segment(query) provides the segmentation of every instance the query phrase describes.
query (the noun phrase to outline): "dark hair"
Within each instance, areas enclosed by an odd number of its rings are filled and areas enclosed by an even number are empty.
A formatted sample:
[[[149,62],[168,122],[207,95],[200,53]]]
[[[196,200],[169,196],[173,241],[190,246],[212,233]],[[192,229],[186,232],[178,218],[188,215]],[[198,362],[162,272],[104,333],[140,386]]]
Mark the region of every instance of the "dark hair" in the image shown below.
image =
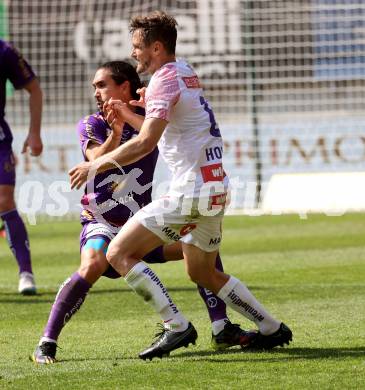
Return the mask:
[[[143,85],[134,67],[130,63],[123,61],[111,61],[105,63],[98,67],[98,69],[106,69],[110,70],[112,79],[114,80],[117,85],[119,85],[128,80],[130,84],[130,90],[131,94],[134,99],[139,100],[139,96],[135,91],[143,86]]]
[[[137,30],[140,30],[145,44],[146,46],[150,46],[153,42],[160,41],[164,46],[168,54],[175,54],[177,35],[177,28],[176,30],[177,23],[174,18],[161,11],[155,11],[146,16],[138,16],[131,19],[130,26],[130,32],[132,33]]]

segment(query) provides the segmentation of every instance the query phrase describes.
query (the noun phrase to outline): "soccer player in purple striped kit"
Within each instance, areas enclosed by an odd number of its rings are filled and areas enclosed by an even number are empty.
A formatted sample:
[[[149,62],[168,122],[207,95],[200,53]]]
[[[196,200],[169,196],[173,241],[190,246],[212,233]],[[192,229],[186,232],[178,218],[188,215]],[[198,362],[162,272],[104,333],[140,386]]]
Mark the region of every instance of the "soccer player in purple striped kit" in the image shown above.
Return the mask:
[[[82,305],[90,288],[102,275],[112,278],[121,277],[106,260],[106,252],[109,244],[124,224],[142,207],[151,202],[152,182],[159,150],[155,148],[152,152],[135,163],[97,175],[94,181],[87,186],[81,201],[83,208],[80,216],[82,227],[80,239],[81,264],[77,272],[67,279],[60,288],[54,303],[44,332],[31,358],[35,362],[41,364],[50,364],[56,361],[57,340],[64,325]],[[123,61],[113,61],[104,64],[98,69],[93,80],[94,94],[99,111],[80,120],[78,127],[78,135],[85,160],[92,161],[137,136],[138,132],[128,124],[110,126],[103,112],[103,104],[111,98],[127,102],[138,98],[137,91],[143,86],[133,66]],[[256,336],[256,332],[246,332],[230,322],[227,316],[225,303],[209,291],[199,287],[199,292],[207,307],[212,324],[212,345],[214,349],[222,349],[235,345],[245,346]],[[180,242],[158,247],[142,258],[148,263],[158,263],[183,258]],[[216,265],[221,271],[223,268],[219,254],[216,260]],[[144,110],[139,107],[134,107],[136,114],[144,115]]]
[[[23,153],[30,149],[31,155],[36,156],[41,154],[43,146],[40,134],[42,107],[42,91],[38,80],[32,68],[17,50],[6,41],[0,40],[0,215],[6,231],[6,237],[10,247],[17,261],[19,269],[19,280],[18,291],[24,295],[36,295],[36,288],[32,268],[28,236],[25,226],[17,210],[14,197],[15,179],[15,160],[12,148],[12,134],[10,128],[5,119],[6,91],[6,81],[10,80],[15,89],[25,89],[29,94],[29,103],[30,121],[29,132],[23,146]]]

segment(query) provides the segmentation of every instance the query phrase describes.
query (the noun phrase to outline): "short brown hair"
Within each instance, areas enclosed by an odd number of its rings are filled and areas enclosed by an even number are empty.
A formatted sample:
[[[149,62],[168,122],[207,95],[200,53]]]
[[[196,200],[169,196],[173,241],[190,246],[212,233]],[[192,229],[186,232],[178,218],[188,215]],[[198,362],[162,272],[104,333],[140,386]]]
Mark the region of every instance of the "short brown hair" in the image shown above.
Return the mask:
[[[168,54],[175,54],[177,35],[177,28],[176,30],[177,23],[174,18],[161,11],[155,11],[146,16],[137,16],[131,19],[130,26],[130,32],[132,33],[137,30],[140,30],[145,44],[147,46],[151,45],[153,42],[160,41],[164,46]]]

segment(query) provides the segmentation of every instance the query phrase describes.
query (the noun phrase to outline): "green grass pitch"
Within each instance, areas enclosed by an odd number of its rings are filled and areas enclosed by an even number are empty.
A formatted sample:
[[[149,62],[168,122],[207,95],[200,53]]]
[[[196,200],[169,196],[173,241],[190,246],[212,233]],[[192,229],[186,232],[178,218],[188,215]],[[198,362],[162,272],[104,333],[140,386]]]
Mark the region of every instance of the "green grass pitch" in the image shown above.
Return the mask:
[[[65,327],[59,339],[58,363],[50,366],[37,366],[28,360],[45,325],[53,299],[60,283],[78,268],[79,261],[78,242],[79,226],[77,222],[45,223],[29,227],[34,267],[39,293],[36,297],[22,297],[17,294],[17,267],[4,240],[0,239],[0,389],[244,389],[365,389],[365,214],[350,214],[339,217],[311,215],[305,221],[297,216],[226,217],[222,253],[226,271],[243,280],[273,314],[287,323],[293,329],[294,339],[290,347],[259,353],[243,352],[238,348],[215,354],[210,348],[210,325],[206,310],[194,286],[185,275],[182,262],[153,266],[170,291],[178,306],[195,325],[199,334],[197,346],[176,350],[169,358],[145,362],[138,359],[138,352],[151,343],[158,319],[153,310],[128,289],[123,280],[110,280],[103,278],[95,285],[82,308]],[[251,329],[253,324],[229,310],[231,320]]]

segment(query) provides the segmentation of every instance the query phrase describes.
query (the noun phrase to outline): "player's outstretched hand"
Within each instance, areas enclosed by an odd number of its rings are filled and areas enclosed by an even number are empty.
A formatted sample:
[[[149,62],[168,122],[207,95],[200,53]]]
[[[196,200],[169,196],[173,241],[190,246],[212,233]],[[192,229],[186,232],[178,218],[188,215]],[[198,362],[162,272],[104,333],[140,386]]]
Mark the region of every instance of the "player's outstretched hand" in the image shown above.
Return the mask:
[[[29,134],[28,135],[24,142],[22,150],[22,153],[26,153],[29,148],[30,150],[30,154],[33,156],[39,156],[42,152],[43,148],[43,144],[40,135]]]
[[[130,99],[129,104],[133,106],[138,106],[144,108],[145,106],[145,99],[146,87],[142,87],[142,88],[137,89],[136,93],[140,95],[140,99],[138,101],[136,100],[131,100]]]
[[[83,184],[87,181],[88,174],[91,166],[91,162],[82,162],[69,170],[70,179],[71,185],[71,189],[80,189]]]

